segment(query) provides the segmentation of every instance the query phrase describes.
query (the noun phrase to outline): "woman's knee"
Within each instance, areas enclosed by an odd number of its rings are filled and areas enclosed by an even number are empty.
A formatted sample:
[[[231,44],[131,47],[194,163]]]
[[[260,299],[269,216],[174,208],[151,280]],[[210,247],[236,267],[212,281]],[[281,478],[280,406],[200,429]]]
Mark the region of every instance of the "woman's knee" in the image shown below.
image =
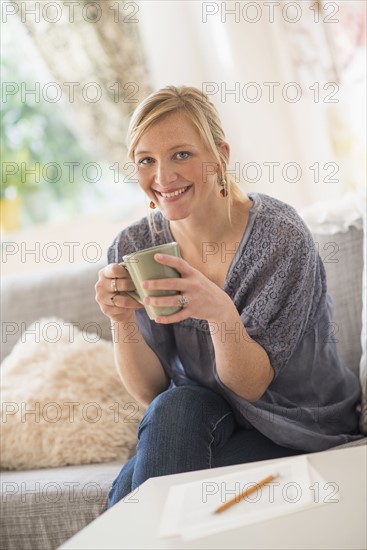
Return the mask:
[[[224,415],[231,411],[227,402],[219,395],[207,389],[200,386],[180,386],[171,388],[160,394],[151,402],[143,418],[139,428],[139,432],[148,425],[158,426],[163,423],[167,428],[172,427],[177,435],[181,424],[187,428],[188,424],[201,430],[203,425],[214,424]]]

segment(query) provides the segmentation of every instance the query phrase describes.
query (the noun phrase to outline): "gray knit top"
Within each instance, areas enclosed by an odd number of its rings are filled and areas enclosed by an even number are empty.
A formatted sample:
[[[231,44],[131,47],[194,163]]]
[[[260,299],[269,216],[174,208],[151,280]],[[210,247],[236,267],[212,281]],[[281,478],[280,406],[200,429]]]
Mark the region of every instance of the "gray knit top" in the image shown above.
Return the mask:
[[[216,373],[215,355],[211,335],[214,330],[225,331],[225,327],[215,327],[206,321],[193,318],[169,325],[161,325],[149,319],[144,309],[137,310],[136,317],[143,337],[158,357],[173,385],[200,384],[220,394],[230,403],[239,426],[250,428],[254,427],[279,445],[309,452],[323,450],[358,438],[356,407],[360,397],[360,386],[356,375],[346,367],[337,353],[336,344],[332,337],[332,299],[327,293],[325,270],[309,230],[294,208],[283,202],[261,193],[247,193],[252,202],[247,225],[227,274],[223,289],[233,300],[248,334],[266,350],[275,373],[274,379],[262,397],[254,403],[250,403],[223,384]],[[134,223],[119,233],[108,251],[108,263],[122,262],[122,256],[131,252],[159,244],[174,241],[168,222],[159,211],[154,216],[157,231],[152,233],[146,217]],[[238,326],[238,338],[244,337],[244,332]]]

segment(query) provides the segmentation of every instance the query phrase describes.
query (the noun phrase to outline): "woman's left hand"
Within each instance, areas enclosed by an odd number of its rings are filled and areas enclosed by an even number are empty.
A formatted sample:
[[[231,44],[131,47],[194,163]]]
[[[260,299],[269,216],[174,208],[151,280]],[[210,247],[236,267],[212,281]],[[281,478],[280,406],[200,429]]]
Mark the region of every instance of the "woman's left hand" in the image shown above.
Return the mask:
[[[176,290],[186,297],[187,303],[179,312],[166,316],[159,316],[154,320],[158,323],[165,324],[177,323],[190,317],[206,320],[209,322],[219,322],[223,313],[223,308],[234,307],[234,305],[227,293],[210,280],[198,270],[194,268],[184,259],[164,254],[157,254],[153,257],[157,262],[166,265],[175,269],[180,273],[181,277],[156,280],[147,280],[143,282],[143,288],[151,290]],[[151,296],[144,299],[144,304],[159,307],[176,307],[179,303],[180,295],[160,296],[155,297]]]

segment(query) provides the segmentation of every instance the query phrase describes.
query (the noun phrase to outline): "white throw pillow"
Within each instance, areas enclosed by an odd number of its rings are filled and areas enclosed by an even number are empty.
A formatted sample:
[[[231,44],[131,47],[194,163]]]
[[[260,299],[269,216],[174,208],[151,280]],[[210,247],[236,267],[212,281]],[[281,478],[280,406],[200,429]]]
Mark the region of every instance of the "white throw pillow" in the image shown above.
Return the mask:
[[[3,362],[1,369],[1,468],[6,469],[31,469],[120,460],[122,464],[130,456],[136,445],[138,426],[145,410],[126,391],[115,369],[112,343],[99,339],[98,335],[86,334],[60,319],[54,318],[44,318],[27,328],[27,338],[20,339],[8,357]]]
[[[326,201],[321,201],[300,210],[299,213],[306,223],[312,233],[321,235],[323,234],[330,235],[341,232],[345,232],[351,227],[355,227],[362,230],[363,224],[363,217],[365,213],[366,195],[364,191],[354,193],[350,193],[342,197],[331,198]]]

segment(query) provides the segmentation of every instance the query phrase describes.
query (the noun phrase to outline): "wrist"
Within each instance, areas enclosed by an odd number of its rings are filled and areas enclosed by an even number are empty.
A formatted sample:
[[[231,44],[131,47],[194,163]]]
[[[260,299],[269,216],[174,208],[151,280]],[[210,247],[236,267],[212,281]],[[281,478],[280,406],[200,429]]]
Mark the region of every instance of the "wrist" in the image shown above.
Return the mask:
[[[219,326],[223,323],[227,323],[229,324],[239,320],[239,315],[237,310],[233,302],[229,296],[226,292],[222,291],[223,296],[221,300],[216,304],[213,310],[213,314],[208,321],[210,323],[215,324]]]
[[[110,319],[111,330],[113,335],[119,335],[125,334],[131,332],[133,326],[135,329],[135,331],[139,330],[138,324],[134,313],[122,319],[121,318],[115,319]]]
[[[121,325],[123,325],[130,322],[136,322],[135,310],[131,309],[124,309],[121,313],[115,316],[108,317],[110,318],[111,327],[116,324]]]

